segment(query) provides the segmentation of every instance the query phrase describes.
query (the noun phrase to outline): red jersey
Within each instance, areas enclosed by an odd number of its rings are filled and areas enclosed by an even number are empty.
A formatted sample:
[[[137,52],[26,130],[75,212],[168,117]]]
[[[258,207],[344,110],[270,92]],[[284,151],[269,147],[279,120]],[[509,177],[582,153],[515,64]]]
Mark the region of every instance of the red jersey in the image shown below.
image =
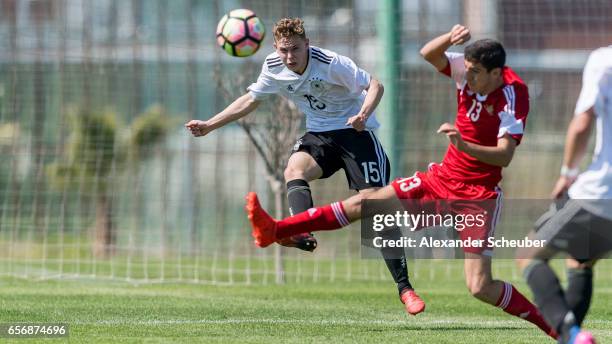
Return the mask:
[[[513,70],[508,67],[503,67],[503,85],[489,94],[483,96],[470,90],[465,78],[464,54],[446,53],[449,63],[442,73],[454,79],[457,89],[457,97],[458,107],[455,125],[459,131],[464,141],[486,146],[496,146],[498,139],[507,133],[517,141],[517,145],[520,143],[524,130],[529,109],[529,99],[527,86]],[[495,187],[502,178],[501,167],[488,164],[480,161],[464,152],[460,151],[450,143],[441,166],[441,173],[450,179],[471,184],[476,184],[491,188]]]

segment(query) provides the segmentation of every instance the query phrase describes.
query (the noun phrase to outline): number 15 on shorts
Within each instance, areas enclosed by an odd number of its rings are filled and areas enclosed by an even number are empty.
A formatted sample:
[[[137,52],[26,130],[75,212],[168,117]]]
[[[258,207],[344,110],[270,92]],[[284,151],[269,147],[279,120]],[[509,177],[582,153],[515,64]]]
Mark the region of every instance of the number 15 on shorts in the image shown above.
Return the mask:
[[[370,180],[375,183],[380,182],[381,178],[378,165],[377,162],[362,162],[363,172],[364,170],[365,182],[370,184]]]

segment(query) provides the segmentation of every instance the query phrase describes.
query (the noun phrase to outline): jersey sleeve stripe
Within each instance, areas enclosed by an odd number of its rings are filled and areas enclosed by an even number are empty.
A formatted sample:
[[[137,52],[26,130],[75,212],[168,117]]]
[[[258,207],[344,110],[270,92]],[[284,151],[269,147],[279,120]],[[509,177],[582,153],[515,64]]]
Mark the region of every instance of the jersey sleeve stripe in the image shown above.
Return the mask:
[[[507,87],[505,87],[503,88],[503,92],[506,102],[506,109],[509,109],[510,105],[510,101],[508,92]]]
[[[269,64],[268,63],[268,68],[273,68],[279,66],[283,65],[282,64],[282,62],[277,63]]]
[[[322,55],[313,51],[312,56],[315,57],[319,57],[321,59],[326,60],[330,62],[332,61],[332,58],[329,58]]]
[[[319,49],[313,47],[312,50],[313,53],[315,53],[315,52],[321,55],[326,58],[331,60],[332,58],[333,57],[326,54],[322,51]]]
[[[267,59],[266,62],[269,67],[274,64],[279,63],[281,62],[280,58],[275,58],[271,59]]]
[[[515,98],[514,87],[511,85],[507,85],[509,86],[504,87],[503,91],[506,99],[508,112],[514,115],[515,107]]]
[[[514,85],[508,85],[502,89],[506,101],[506,105],[503,110],[499,112],[498,116],[500,117],[501,121],[498,134],[498,138],[507,133],[520,141],[520,135],[522,135],[524,131],[525,120],[517,118],[516,109],[516,97]],[[526,114],[519,114],[519,116],[523,116]]]
[[[312,53],[314,55],[318,55],[320,57],[327,59],[332,60],[332,57],[331,57],[320,52],[315,50],[313,50]]]
[[[331,64],[331,61],[328,61],[316,56],[316,55],[313,54],[313,59],[315,59],[325,64]]]

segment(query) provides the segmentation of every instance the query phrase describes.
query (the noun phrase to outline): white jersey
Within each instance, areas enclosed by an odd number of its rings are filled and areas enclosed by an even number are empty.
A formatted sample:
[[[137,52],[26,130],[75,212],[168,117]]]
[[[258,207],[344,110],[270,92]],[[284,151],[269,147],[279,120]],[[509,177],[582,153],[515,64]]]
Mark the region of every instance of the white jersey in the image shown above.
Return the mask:
[[[596,141],[593,160],[587,170],[579,175],[576,181],[569,190],[570,197],[574,199],[585,199],[596,200],[601,199],[612,200],[612,46],[595,50],[589,57],[583,73],[582,89],[576,105],[575,114],[580,114],[592,108],[596,116]],[[584,207],[598,215],[608,218],[612,218],[612,201],[603,201],[596,207]]]
[[[297,107],[306,115],[306,127],[308,131],[318,132],[350,128],[346,124],[348,118],[358,114],[362,106],[371,77],[369,73],[361,69],[349,58],[324,49],[311,46],[309,50],[309,58],[307,67],[302,75],[297,74],[285,67],[277,53],[275,52],[267,56],[257,81],[248,87],[249,92],[254,99],[261,100],[272,94],[280,94],[294,102]],[[373,112],[366,123],[366,129],[372,130],[380,127]]]

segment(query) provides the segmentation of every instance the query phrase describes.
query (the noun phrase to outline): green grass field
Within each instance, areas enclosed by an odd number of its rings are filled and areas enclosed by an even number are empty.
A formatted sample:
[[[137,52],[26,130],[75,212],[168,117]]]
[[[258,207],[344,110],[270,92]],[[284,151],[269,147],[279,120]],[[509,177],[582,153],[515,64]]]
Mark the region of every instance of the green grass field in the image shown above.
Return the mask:
[[[70,343],[160,343],[171,342],[194,343],[304,343],[317,342],[370,343],[554,343],[534,326],[477,301],[469,296],[461,278],[428,278],[421,272],[416,284],[419,292],[427,303],[427,312],[416,317],[406,315],[395,293],[394,285],[389,281],[330,282],[326,281],[298,283],[292,282],[282,285],[225,285],[150,283],[141,284],[93,279],[34,280],[11,277],[0,278],[0,323],[27,322],[65,323],[69,325]],[[606,270],[596,278],[596,291],[591,311],[585,326],[593,331],[600,343],[612,343],[612,289],[610,285],[610,272]],[[17,339],[5,341],[11,343],[54,342],[68,341],[63,339]],[[519,280],[513,280],[521,290],[526,291],[526,285]]]

